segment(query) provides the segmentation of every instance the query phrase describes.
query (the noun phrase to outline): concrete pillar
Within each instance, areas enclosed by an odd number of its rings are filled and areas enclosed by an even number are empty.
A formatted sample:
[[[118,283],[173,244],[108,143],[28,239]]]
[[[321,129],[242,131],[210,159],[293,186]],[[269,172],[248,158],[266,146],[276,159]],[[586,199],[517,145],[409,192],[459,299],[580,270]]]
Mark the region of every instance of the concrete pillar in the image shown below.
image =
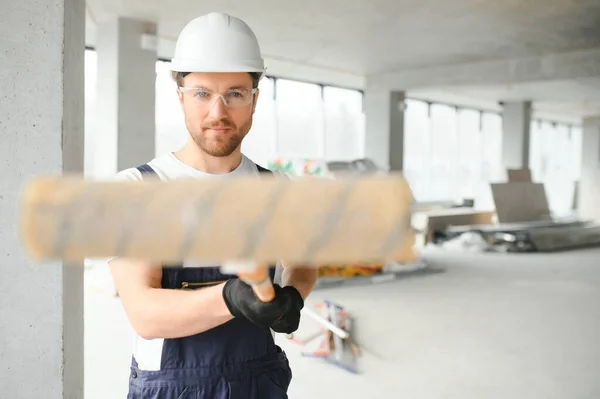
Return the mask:
[[[0,272],[3,276],[0,280],[0,396],[4,398],[42,398],[49,399],[83,398],[83,266],[67,267],[58,262],[40,264],[30,261],[22,251],[18,233],[19,197],[24,181],[40,174],[83,173],[84,117],[84,74],[85,0],[23,0],[0,2],[0,38],[0,144]]]
[[[111,176],[118,171],[144,163],[155,156],[155,94],[157,57],[155,43],[152,43],[156,28],[155,24],[124,18],[114,18],[109,20],[99,21],[97,29],[97,102],[96,125],[88,136],[92,138],[87,142],[92,148],[94,159],[94,175],[101,177]]]
[[[600,209],[598,206],[600,199],[600,116],[584,119],[582,130],[582,159],[581,178],[578,186],[579,190],[577,198],[578,202],[578,213],[580,217],[593,220],[600,221]]]
[[[365,143],[364,149],[365,157],[373,160],[378,166],[387,171],[403,171],[404,149],[404,107],[405,93],[400,91],[376,90],[366,90],[364,98],[364,108],[366,120]]]
[[[530,167],[529,157],[530,147],[531,101],[518,101],[516,102],[507,102],[503,103],[503,125],[502,148],[502,155],[503,167],[507,169],[524,169]]]

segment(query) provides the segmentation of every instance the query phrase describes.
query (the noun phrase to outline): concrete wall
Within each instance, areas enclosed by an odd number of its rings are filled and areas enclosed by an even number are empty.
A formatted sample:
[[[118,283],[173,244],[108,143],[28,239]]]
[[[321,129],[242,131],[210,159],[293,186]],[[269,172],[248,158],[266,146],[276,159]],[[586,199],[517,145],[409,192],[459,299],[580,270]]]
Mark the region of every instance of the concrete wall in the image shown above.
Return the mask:
[[[515,102],[505,102],[503,105],[503,118],[502,157],[503,166],[507,169],[515,169],[528,168],[530,165],[529,154],[530,156],[530,135],[531,113],[532,107],[530,101],[519,101]]]
[[[366,123],[364,151],[364,156],[371,159],[384,170],[399,171],[403,169],[404,149],[404,92],[378,89],[374,90],[366,90],[363,101],[363,108],[365,113]]]
[[[118,171],[143,164],[155,156],[155,124],[156,50],[142,48],[142,34],[152,34],[156,27],[152,24],[124,18],[114,18],[102,22],[98,25],[97,66],[97,105],[94,124],[87,136],[91,139],[86,145],[92,148],[87,152],[94,157],[91,167],[91,173],[99,177],[110,177]]]
[[[18,210],[20,194],[24,181],[38,174],[83,171],[84,112],[84,20],[85,2],[81,0],[23,0],[1,2],[0,45],[0,151],[0,292],[0,397],[7,398],[81,399],[83,395],[83,267],[66,268],[59,262],[36,264],[26,257],[20,244]]]
[[[600,117],[585,119],[583,124],[582,151],[582,162],[581,179],[579,185],[578,202],[579,214],[584,218],[589,218],[600,221],[600,208],[598,205],[600,202]]]

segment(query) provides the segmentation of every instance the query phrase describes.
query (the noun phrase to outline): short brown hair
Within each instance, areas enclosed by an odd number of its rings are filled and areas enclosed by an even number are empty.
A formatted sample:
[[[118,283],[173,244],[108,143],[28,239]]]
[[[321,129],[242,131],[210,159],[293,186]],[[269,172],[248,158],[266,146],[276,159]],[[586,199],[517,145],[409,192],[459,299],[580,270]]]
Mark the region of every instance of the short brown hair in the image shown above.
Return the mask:
[[[176,83],[178,87],[183,85],[183,78],[189,74],[189,72],[182,72],[172,71],[171,74],[173,79]],[[252,86],[253,88],[257,88],[262,74],[258,72],[249,72],[250,75],[252,79]]]

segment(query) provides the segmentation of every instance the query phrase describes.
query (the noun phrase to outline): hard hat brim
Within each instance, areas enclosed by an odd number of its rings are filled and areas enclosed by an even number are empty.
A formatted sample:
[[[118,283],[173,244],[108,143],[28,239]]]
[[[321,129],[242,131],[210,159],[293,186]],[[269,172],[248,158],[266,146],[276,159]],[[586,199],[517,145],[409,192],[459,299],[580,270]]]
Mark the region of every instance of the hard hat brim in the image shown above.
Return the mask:
[[[265,69],[264,64],[255,62],[244,62],[244,60],[240,60],[240,62],[234,63],[229,62],[226,64],[219,62],[210,63],[205,60],[198,62],[198,60],[189,60],[173,59],[171,62],[171,70],[179,72],[253,72],[264,73]]]

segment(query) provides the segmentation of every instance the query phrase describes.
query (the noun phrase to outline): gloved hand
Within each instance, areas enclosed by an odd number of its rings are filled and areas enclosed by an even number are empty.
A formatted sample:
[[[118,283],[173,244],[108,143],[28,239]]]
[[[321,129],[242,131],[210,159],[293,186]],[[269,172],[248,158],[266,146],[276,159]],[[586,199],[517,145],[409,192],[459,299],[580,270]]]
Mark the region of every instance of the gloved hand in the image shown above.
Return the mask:
[[[275,298],[269,302],[262,302],[256,295],[250,285],[238,278],[233,278],[226,282],[223,289],[223,297],[226,305],[233,316],[245,318],[257,325],[263,327],[269,327],[279,319],[283,318],[287,312],[291,309],[292,303],[289,298],[289,294],[281,295],[282,289],[279,285],[273,284],[275,292]]]
[[[281,288],[281,292],[277,295],[281,298],[279,299],[290,304],[289,308],[284,315],[269,326],[276,332],[290,334],[294,332],[298,329],[300,321],[301,311],[304,305],[304,301],[298,290],[292,286],[288,286]]]

